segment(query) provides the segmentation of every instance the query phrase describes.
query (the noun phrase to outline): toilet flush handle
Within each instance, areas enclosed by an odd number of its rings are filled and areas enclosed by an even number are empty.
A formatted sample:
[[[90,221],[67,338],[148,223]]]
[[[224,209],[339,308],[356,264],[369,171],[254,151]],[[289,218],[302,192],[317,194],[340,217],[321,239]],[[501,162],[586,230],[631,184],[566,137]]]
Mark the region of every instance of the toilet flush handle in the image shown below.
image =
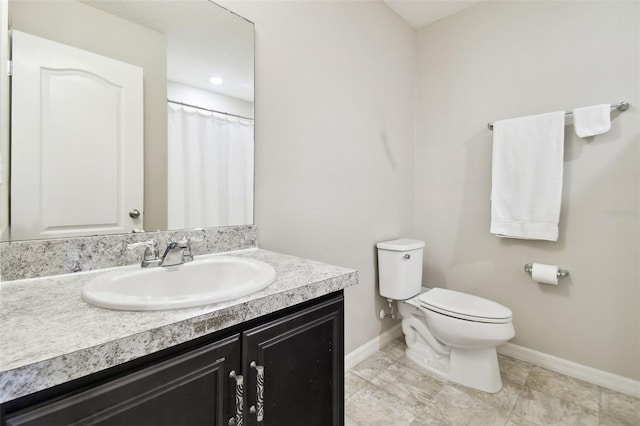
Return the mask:
[[[406,254],[402,257],[405,259],[409,260],[411,257],[411,255],[410,254]]]

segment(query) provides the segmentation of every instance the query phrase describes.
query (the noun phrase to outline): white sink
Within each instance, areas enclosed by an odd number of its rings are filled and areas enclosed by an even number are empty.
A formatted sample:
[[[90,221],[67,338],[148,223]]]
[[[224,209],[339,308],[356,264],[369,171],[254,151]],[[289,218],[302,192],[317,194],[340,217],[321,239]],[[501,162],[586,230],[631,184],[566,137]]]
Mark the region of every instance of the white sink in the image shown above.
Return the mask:
[[[264,262],[250,258],[221,255],[197,258],[193,261],[178,266],[142,268],[138,265],[120,268],[95,277],[83,287],[82,296],[85,301],[100,307],[121,310],[161,310],[191,307],[230,300],[256,292],[269,286],[276,279],[276,272],[272,266]]]

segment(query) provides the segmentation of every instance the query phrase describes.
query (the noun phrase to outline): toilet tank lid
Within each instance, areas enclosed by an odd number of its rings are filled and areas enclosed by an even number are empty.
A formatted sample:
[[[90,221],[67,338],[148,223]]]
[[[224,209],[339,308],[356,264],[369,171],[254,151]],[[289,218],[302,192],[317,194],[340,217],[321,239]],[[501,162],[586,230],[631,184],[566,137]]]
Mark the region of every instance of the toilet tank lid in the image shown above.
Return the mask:
[[[405,251],[418,249],[426,247],[424,241],[408,239],[397,239],[392,241],[381,242],[377,243],[377,248],[386,250],[399,251]]]

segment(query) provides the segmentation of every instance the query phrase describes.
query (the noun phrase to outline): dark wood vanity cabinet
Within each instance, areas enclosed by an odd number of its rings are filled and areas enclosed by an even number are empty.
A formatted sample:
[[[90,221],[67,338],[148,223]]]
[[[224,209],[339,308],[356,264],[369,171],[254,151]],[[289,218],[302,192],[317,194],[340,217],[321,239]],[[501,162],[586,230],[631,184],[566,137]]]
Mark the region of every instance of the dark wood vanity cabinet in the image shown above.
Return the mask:
[[[180,425],[197,424],[220,425],[225,424],[224,417],[229,407],[226,395],[227,377],[230,371],[239,367],[240,339],[237,334],[189,352],[133,372],[117,379],[79,392],[73,395],[7,416],[4,423],[8,426],[61,425],[81,424],[85,425]]]
[[[341,292],[202,338],[196,346],[167,349],[171,353],[155,355],[153,361],[138,360],[130,370],[123,370],[113,378],[82,378],[71,391],[68,384],[3,404],[0,425],[12,426],[59,425],[167,425],[176,426],[217,425],[304,426],[343,426],[344,404],[343,296]],[[236,409],[239,402],[242,407],[242,416]]]
[[[272,426],[323,426],[343,424],[344,374],[343,327],[343,303],[341,299],[292,314],[280,319],[250,329],[242,333],[243,357],[243,370],[248,378],[247,397],[249,414],[245,411],[246,424]],[[263,382],[264,393],[261,399],[258,383]],[[263,381],[258,378],[260,366],[262,367]],[[263,421],[259,421],[260,412],[264,410]]]

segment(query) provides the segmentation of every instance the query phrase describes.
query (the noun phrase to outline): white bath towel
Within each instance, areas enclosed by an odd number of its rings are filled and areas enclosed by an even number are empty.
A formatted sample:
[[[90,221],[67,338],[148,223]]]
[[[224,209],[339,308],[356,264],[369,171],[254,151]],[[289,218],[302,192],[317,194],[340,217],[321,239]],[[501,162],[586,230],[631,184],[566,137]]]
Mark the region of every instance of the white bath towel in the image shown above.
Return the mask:
[[[562,189],[565,111],[549,113],[494,122],[493,131],[492,183],[491,198],[491,223],[490,232],[501,237],[557,241]]]
[[[584,138],[605,133],[610,129],[611,123],[610,117],[611,113],[611,104],[601,104],[592,106],[574,109],[573,112],[574,126],[577,137]]]

